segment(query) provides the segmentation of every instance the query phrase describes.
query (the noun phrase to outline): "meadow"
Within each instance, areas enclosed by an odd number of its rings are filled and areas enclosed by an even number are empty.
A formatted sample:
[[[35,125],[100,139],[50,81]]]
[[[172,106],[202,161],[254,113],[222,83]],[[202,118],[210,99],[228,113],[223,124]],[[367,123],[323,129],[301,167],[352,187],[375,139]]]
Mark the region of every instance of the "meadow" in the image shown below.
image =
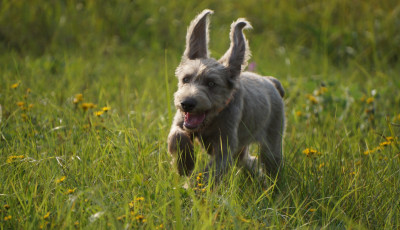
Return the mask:
[[[159,1],[155,0],[69,1],[0,1],[0,229],[285,229],[400,229],[400,4],[395,1],[342,1],[252,1]],[[167,150],[166,140],[174,113],[173,94],[177,86],[174,71],[182,55],[187,27],[191,19],[205,7],[216,11],[211,18],[210,39],[211,56],[219,58],[229,46],[229,25],[239,17],[246,17],[255,28],[245,32],[252,50],[251,69],[261,74],[275,76],[281,81],[286,91],[285,104],[287,125],[284,140],[285,165],[278,177],[261,184],[239,168],[231,169],[221,183],[212,189],[186,186],[188,179],[178,176]],[[196,168],[204,164],[208,157],[197,144],[196,148],[199,158]],[[251,146],[252,154],[257,155],[257,146]]]

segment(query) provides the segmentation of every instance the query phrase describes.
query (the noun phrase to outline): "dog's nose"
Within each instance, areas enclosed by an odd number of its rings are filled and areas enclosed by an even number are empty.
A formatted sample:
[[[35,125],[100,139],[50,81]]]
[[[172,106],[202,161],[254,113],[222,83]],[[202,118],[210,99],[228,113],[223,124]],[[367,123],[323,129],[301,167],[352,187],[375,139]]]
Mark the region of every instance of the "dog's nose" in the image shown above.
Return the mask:
[[[193,110],[195,107],[197,103],[197,101],[196,100],[192,98],[188,98],[181,102],[181,105],[183,109],[185,112],[189,112]]]

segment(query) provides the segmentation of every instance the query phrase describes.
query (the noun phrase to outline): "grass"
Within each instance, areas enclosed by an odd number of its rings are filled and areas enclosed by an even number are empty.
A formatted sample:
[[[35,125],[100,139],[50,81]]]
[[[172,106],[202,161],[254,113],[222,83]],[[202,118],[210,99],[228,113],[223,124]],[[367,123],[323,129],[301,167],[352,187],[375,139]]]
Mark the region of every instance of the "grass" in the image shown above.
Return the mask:
[[[340,1],[318,5],[310,1],[299,5],[280,2],[263,4],[266,15],[250,1],[229,4],[205,2],[198,6],[193,2],[173,2],[165,4],[163,10],[151,0],[147,9],[140,0],[134,6],[122,0],[108,11],[93,3],[78,7],[77,2],[65,4],[32,2],[41,15],[26,10],[24,4],[8,3],[2,7],[0,20],[16,18],[22,23],[11,31],[0,25],[0,41],[3,51],[0,60],[0,229],[64,229],[68,228],[103,229],[234,229],[275,228],[400,229],[400,127],[399,68],[395,46],[399,7],[389,1],[350,4]],[[170,164],[166,141],[174,110],[172,100],[176,85],[174,70],[181,57],[186,27],[195,14],[205,7],[215,9],[211,30],[211,50],[214,57],[222,55],[228,46],[228,27],[235,17],[246,16],[253,22],[254,31],[247,31],[257,72],[279,78],[288,94],[285,98],[287,126],[284,140],[285,166],[278,180],[272,179],[264,187],[237,167],[229,171],[221,185],[212,190],[199,191],[194,188],[185,188],[188,179],[179,176]],[[374,26],[372,19],[381,25],[374,37],[360,38],[364,29]],[[152,14],[156,23],[149,26],[130,24],[130,19],[145,20]],[[45,34],[30,36],[31,24],[42,23]],[[52,24],[63,12],[69,21],[64,27]],[[208,158],[197,145],[201,165]],[[371,20],[365,16],[371,7],[376,9]],[[49,39],[45,44],[37,43],[47,32]],[[359,38],[359,44],[350,38],[352,30]],[[359,16],[347,13],[358,6]],[[347,15],[338,22],[333,20],[337,14]],[[168,25],[176,17],[178,26]],[[137,30],[135,35],[122,24]],[[301,14],[304,10],[321,14]],[[88,9],[81,14],[77,10],[81,8]],[[114,32],[120,37],[113,42]],[[43,44],[30,51],[34,44]],[[102,16],[110,20],[96,20]],[[32,38],[31,45],[24,38]],[[264,24],[270,29],[262,30]],[[322,18],[322,25],[316,24]]]

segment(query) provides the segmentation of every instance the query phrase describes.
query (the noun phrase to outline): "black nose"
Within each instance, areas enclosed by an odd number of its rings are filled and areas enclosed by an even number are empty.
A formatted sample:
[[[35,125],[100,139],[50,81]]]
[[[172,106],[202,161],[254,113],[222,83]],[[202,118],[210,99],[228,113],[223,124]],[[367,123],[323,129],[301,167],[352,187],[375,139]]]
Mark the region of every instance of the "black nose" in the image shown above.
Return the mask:
[[[195,99],[191,98],[188,98],[181,102],[181,105],[183,109],[185,112],[189,112],[193,110],[195,107],[197,103]]]

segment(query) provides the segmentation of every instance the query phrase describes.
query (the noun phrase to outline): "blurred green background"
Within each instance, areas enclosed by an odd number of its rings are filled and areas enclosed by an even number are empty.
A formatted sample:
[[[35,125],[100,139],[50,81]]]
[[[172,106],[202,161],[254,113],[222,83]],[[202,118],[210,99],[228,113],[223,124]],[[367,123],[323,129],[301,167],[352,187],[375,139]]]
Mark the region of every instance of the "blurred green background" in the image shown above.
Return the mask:
[[[253,24],[254,30],[248,33],[252,47],[257,47],[257,52],[265,52],[267,56],[273,56],[277,47],[295,51],[306,58],[313,55],[328,58],[330,62],[338,65],[347,64],[351,61],[368,65],[372,68],[398,64],[400,49],[400,3],[395,0],[353,0],[312,1],[308,0],[286,1],[273,0],[267,1],[248,0],[244,1],[183,1],[135,0],[83,1],[3,0],[0,3],[0,49],[2,53],[12,50],[21,55],[38,55],[58,53],[66,51],[107,53],[114,52],[130,52],[133,56],[146,55],[150,52],[163,54],[165,49],[182,51],[187,25],[194,16],[206,7],[216,11],[212,19],[211,47],[227,47],[228,34],[220,40],[222,32],[227,32],[232,21],[239,17],[245,17]],[[215,54],[221,54],[226,50],[219,48]]]

